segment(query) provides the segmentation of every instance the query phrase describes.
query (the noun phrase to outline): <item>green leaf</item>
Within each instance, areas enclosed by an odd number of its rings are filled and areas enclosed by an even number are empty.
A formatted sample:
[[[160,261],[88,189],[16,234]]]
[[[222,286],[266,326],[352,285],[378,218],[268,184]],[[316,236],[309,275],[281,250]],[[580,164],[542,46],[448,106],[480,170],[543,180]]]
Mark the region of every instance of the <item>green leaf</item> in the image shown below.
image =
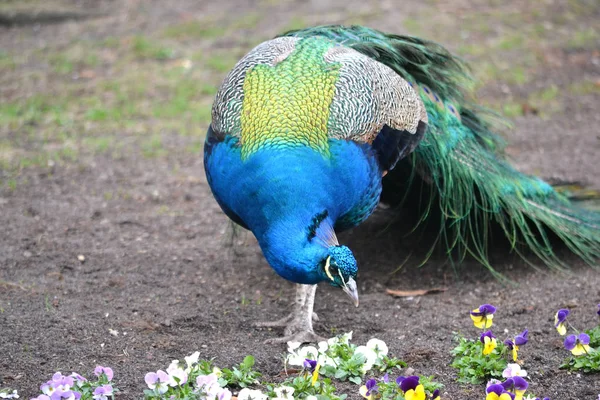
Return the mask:
[[[357,385],[360,385],[362,383],[362,379],[360,377],[354,376],[355,377],[350,377],[348,380],[353,383]]]

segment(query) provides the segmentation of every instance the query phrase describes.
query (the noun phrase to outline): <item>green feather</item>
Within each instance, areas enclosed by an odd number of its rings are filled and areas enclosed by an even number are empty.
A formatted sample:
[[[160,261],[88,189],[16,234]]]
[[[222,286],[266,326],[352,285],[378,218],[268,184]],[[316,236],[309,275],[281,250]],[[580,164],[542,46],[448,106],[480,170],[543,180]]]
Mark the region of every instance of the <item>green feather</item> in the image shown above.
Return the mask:
[[[465,64],[438,44],[413,37],[387,34],[363,27],[323,26],[287,33],[283,35],[300,37],[323,36],[356,50],[388,66],[408,81],[413,83],[421,95],[428,111],[429,129],[422,142],[411,155],[398,164],[396,170],[384,179],[384,190],[404,191],[402,199],[422,199],[419,209],[421,223],[439,212],[442,227],[436,242],[441,244],[449,255],[458,253],[459,262],[469,253],[495,273],[489,261],[488,248],[492,223],[500,226],[516,252],[527,260],[526,249],[552,268],[565,268],[564,264],[553,251],[550,234],[556,235],[574,253],[593,266],[600,257],[600,214],[579,207],[539,178],[520,173],[507,163],[503,154],[504,142],[493,130],[500,118],[473,103],[470,98],[471,79]],[[438,98],[425,94],[425,86],[434,92]],[[448,110],[450,105],[460,113],[456,116]]]

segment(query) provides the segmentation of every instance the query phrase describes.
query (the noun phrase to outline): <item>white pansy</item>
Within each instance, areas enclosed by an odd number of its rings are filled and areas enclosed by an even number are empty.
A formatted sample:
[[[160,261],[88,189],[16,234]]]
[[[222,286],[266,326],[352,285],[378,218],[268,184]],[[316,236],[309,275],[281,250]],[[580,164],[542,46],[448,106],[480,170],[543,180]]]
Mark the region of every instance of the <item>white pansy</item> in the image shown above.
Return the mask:
[[[325,353],[328,349],[329,347],[327,342],[326,341],[322,341],[318,343],[318,351],[321,353]]]
[[[188,368],[190,368],[199,361],[199,357],[200,353],[197,351],[195,352],[189,356],[184,357],[186,363]]]
[[[216,375],[217,378],[221,378],[221,377],[223,374],[220,368],[219,368],[215,366],[212,370],[212,374]]]
[[[168,381],[169,386],[175,387],[183,384],[187,382],[188,378],[188,374],[179,364],[179,360],[173,360],[169,366],[166,371],[169,376],[169,383]]]
[[[287,342],[288,348],[288,352],[291,353],[296,352],[294,351],[300,347],[302,343],[301,342],[289,341]]]
[[[352,337],[353,332],[351,331],[342,335],[339,341],[342,344],[348,345]]]
[[[299,366],[303,366],[305,360],[308,359],[313,360],[317,360],[319,355],[319,351],[313,346],[305,346],[295,351],[290,353],[287,358],[287,363],[290,365]]]
[[[374,338],[372,338],[367,342],[366,347],[369,348],[375,352],[378,357],[379,358],[380,358],[387,355],[388,353],[388,347],[384,341]]]
[[[502,376],[505,378],[510,378],[518,376],[521,377],[525,377],[527,376],[527,372],[525,370],[521,369],[520,365],[515,363],[511,363],[507,365],[507,367],[503,372]]]
[[[295,390],[293,387],[285,386],[280,386],[282,387],[275,388],[274,391],[276,394],[276,396],[274,400],[294,400],[293,394]]]
[[[364,356],[365,357],[365,361],[362,367],[361,366],[361,371],[364,373],[368,372],[373,366],[377,359],[378,358],[376,353],[371,349],[366,346],[358,346],[355,351],[355,354],[360,354]]]
[[[325,354],[321,354],[318,359],[317,362],[323,366],[328,366],[337,367],[338,363],[332,358],[329,356]]]
[[[247,388],[243,388],[239,393],[237,397],[238,399],[239,400],[266,400],[269,398],[259,390],[252,390]]]
[[[19,397],[17,390],[13,390],[12,393],[8,393],[8,391],[0,391],[0,398],[3,399],[18,399]],[[8,390],[10,389],[5,389]]]

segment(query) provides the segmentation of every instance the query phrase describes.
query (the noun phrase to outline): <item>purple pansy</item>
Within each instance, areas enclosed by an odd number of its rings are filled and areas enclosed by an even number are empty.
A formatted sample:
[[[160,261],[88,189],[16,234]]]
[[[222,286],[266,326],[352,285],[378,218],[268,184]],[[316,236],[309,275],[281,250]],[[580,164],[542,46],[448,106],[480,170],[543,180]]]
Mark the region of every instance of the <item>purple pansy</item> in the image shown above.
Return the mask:
[[[111,381],[113,377],[113,370],[109,367],[104,367],[99,365],[95,367],[94,374],[99,377],[100,375],[104,373],[106,376],[108,381]]]
[[[419,384],[419,377],[417,376],[411,376],[407,377],[401,376],[397,378],[396,382],[400,387],[403,392],[407,392],[409,390],[415,390],[416,388]]]
[[[64,391],[60,389],[56,389],[50,396],[50,400],[79,400],[81,396],[81,393],[74,391],[70,390]]]
[[[570,335],[566,337],[564,343],[564,347],[568,350],[573,350],[578,344],[585,345],[589,345],[590,339],[589,335],[588,335],[584,333],[580,333],[579,335]]]
[[[306,359],[305,360],[303,364],[304,368],[312,372],[314,371],[317,365],[317,361],[316,360]]]
[[[471,311],[471,315],[476,316],[486,316],[494,314],[496,311],[496,307],[492,305],[488,304],[484,304],[480,306],[479,306],[477,310]]]
[[[566,322],[567,318],[570,313],[571,312],[567,309],[561,309],[556,313],[555,318],[555,327],[559,333],[561,335],[565,335],[567,330],[566,326]]]
[[[73,380],[76,380],[78,384],[79,387],[82,383],[87,381],[87,379],[79,374],[75,372],[71,372],[73,373],[69,376],[75,379]]]
[[[486,389],[486,393],[492,393],[492,392],[499,396],[506,390],[502,384],[491,384],[493,385],[488,385]]]
[[[161,394],[165,393],[168,389],[168,383],[170,379],[168,374],[161,370],[160,370],[155,373],[154,372],[150,372],[145,375],[145,381],[149,388],[156,391]]]
[[[485,343],[485,337],[489,337],[490,340],[495,338],[495,337],[491,331],[486,331],[480,335],[480,339],[481,343]]]
[[[520,346],[525,345],[528,341],[528,331],[526,328],[522,333],[516,336],[515,339],[514,343],[518,346]]]
[[[515,344],[512,339],[506,339],[504,342],[504,344],[509,348],[507,349],[512,350]]]
[[[528,388],[528,384],[526,380],[519,376],[516,376],[511,378],[513,381],[513,386],[516,392],[517,391],[524,391]]]
[[[598,308],[597,313],[599,317],[600,315],[600,304],[597,305]],[[599,396],[599,400],[600,400],[600,394]]]
[[[108,396],[113,396],[113,388],[110,384],[106,384],[101,386],[100,386],[95,389],[93,394],[93,398],[96,400],[108,400]]]
[[[32,400],[51,400],[50,397],[44,394],[42,394],[35,398],[30,399]]]
[[[367,389],[366,395],[368,396],[373,393],[375,393],[378,391],[378,387],[377,382],[375,379],[368,379],[365,385]]]
[[[387,383],[385,384],[389,383],[389,375],[387,372],[382,378],[381,380],[385,383]]]
[[[431,400],[438,400],[440,395],[440,391],[439,389],[435,389],[433,393],[431,398],[433,399]]]
[[[556,318],[555,322],[555,326],[558,326],[559,323],[564,323],[570,312],[568,309],[560,309],[557,313],[555,317]]]

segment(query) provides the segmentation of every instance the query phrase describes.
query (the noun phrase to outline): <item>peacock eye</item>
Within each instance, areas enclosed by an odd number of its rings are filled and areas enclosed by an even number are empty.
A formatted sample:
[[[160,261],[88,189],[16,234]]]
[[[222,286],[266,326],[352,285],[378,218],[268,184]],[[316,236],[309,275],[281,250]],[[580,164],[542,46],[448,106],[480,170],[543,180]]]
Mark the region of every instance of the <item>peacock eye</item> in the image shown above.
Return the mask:
[[[335,261],[331,259],[331,256],[329,256],[325,259],[324,266],[324,271],[330,280],[334,281],[335,279],[334,277],[339,275],[339,271]]]

